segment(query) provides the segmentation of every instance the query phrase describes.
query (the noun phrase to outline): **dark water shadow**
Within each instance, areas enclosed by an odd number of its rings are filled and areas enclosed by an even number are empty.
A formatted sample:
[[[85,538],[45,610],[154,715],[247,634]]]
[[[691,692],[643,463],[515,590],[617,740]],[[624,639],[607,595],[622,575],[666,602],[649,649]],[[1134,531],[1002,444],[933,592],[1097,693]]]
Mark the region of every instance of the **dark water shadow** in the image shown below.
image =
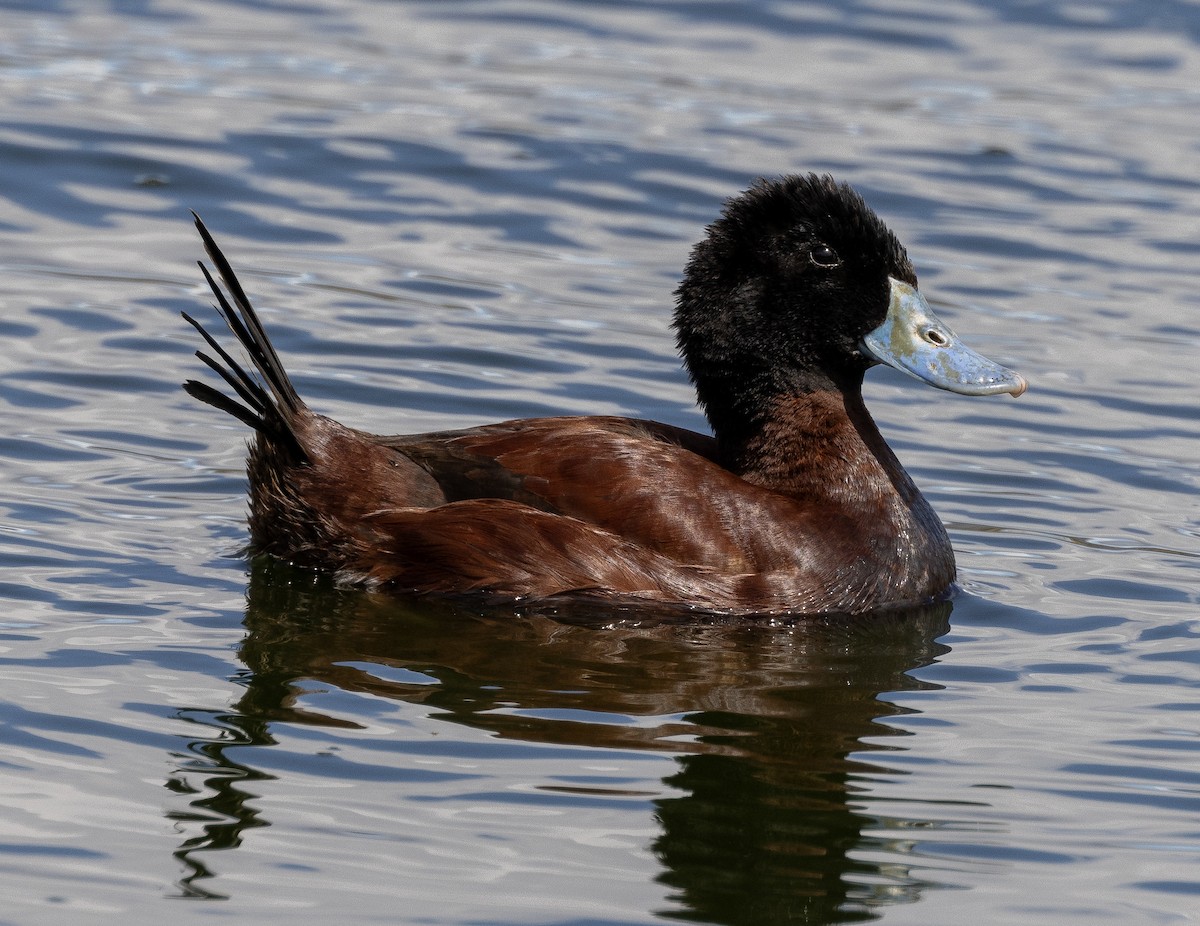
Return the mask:
[[[889,702],[887,693],[937,687],[910,674],[947,651],[937,638],[947,631],[951,604],[863,619],[809,619],[786,626],[725,622],[680,622],[678,615],[589,610],[550,615],[476,610],[441,603],[400,601],[367,593],[341,591],[310,575],[270,562],[255,563],[240,655],[246,666],[245,691],[233,713],[205,718],[205,738],[192,742],[173,789],[196,794],[187,812],[174,816],[192,835],[175,851],[187,873],[180,886],[187,897],[221,897],[208,864],[214,851],[236,849],[247,829],[271,824],[253,808],[252,782],[270,775],[254,769],[247,747],[272,747],[272,724],[354,728],[353,718],[325,716],[300,701],[310,683],[424,706],[434,718],[494,733],[503,742],[677,753],[675,772],[664,781],[674,795],[653,801],[659,833],[652,846],[677,906],[660,915],[719,924],[836,923],[874,920],[888,904],[915,902],[929,883],[909,871],[891,835],[903,821],[875,816],[855,804],[872,777],[900,773],[886,766],[886,752],[902,748],[902,733],[885,720],[912,711]]]

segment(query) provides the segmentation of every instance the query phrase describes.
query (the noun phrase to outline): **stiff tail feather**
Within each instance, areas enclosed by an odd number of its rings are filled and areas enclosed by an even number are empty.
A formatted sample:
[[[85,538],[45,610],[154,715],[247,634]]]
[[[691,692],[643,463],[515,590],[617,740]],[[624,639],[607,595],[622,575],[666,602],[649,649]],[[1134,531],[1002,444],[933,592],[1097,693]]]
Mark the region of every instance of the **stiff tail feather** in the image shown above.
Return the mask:
[[[306,409],[230,264],[199,217],[194,212],[195,223],[206,250],[224,286],[224,291],[202,261],[199,266],[217,301],[213,307],[225,322],[252,362],[255,372],[248,371],[231,356],[204,327],[186,312],[181,313],[183,318],[196,329],[219,360],[199,349],[195,355],[223,379],[240,401],[203,382],[188,379],[182,386],[188,394],[233,416],[257,431],[276,440],[285,440],[301,460],[308,458],[295,433],[294,422]]]

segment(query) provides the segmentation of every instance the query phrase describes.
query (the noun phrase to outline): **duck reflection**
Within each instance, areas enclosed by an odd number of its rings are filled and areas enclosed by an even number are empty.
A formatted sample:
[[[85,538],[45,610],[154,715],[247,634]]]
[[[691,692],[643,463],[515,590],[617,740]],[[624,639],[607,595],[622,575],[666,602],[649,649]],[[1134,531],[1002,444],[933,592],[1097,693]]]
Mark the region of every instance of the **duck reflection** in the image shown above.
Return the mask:
[[[213,764],[205,793],[192,803],[194,821],[208,819],[203,836],[190,839],[176,853],[191,872],[183,887],[194,896],[206,896],[203,851],[236,846],[244,829],[264,825],[247,804],[244,783],[259,773],[229,759],[230,745],[272,745],[270,722],[347,726],[351,722],[300,706],[298,680],[317,680],[346,691],[423,704],[439,717],[512,739],[577,746],[678,752],[677,771],[666,782],[677,795],[655,801],[660,833],[653,846],[678,906],[665,916],[715,923],[837,923],[872,919],[884,905],[915,900],[923,883],[904,869],[894,841],[870,832],[897,827],[856,807],[855,792],[886,769],[886,750],[898,748],[896,729],[880,721],[907,711],[887,701],[885,693],[929,687],[909,674],[946,650],[936,639],[948,630],[949,604],[869,618],[804,620],[791,626],[681,621],[677,615],[603,610],[516,615],[341,591],[287,567],[264,559],[254,565],[241,656],[249,672],[236,715],[221,718],[225,736],[195,744],[193,751]],[[659,718],[659,723],[582,722],[601,715]]]

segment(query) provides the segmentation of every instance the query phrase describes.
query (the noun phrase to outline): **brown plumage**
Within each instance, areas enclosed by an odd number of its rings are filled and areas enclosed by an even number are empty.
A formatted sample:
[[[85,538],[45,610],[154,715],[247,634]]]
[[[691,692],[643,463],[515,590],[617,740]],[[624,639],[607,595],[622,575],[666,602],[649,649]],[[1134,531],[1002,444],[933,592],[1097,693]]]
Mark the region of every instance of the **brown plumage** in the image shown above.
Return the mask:
[[[712,437],[660,423],[617,417],[564,417],[518,420],[475,428],[418,435],[380,436],[349,428],[311,411],[299,397],[225,257],[197,217],[197,226],[228,295],[201,264],[227,325],[252,360],[255,373],[244,369],[186,313],[216,355],[197,354],[235,390],[236,400],[201,382],[186,382],[188,393],[241,419],[256,431],[248,462],[252,549],[396,592],[526,599],[585,598],[653,603],[741,613],[859,612],[944,596],[956,576],[952,550],[940,522],[887,446],[861,400],[862,373],[883,356],[865,347],[864,336],[879,330],[901,290],[917,283],[903,248],[853,191],[828,179],[811,175],[761,183],[731,202],[694,252],[679,290],[675,324],[683,357],[714,429]],[[955,391],[1023,391],[1023,380],[994,378]]]

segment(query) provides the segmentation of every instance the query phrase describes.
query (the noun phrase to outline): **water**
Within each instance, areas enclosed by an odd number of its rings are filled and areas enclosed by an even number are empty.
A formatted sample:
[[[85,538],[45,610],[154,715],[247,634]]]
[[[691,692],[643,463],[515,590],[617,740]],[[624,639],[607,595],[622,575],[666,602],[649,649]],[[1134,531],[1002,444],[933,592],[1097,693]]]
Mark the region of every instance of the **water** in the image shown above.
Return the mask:
[[[620,924],[682,919],[711,923],[1167,923],[1195,921],[1200,905],[1200,556],[1197,267],[1200,202],[1194,115],[1200,102],[1200,7],[1187,3],[690,3],[382,2],[73,4],[5,3],[0,34],[0,406],[4,407],[0,643],[0,923],[325,922]],[[384,431],[431,429],[541,413],[624,413],[702,427],[666,327],[670,294],[690,246],[726,198],[760,174],[827,169],[856,185],[906,242],[934,307],[978,350],[1025,373],[1033,387],[1022,399],[969,400],[934,392],[883,369],[869,375],[868,400],[885,433],[952,531],[965,590],[952,606],[901,620],[769,627],[651,625],[614,612],[605,625],[397,603],[334,589],[306,574],[243,561],[243,428],[186,398],[177,383],[197,372],[194,336],[177,315],[205,305],[188,209],[201,213],[236,261],[306,398],[345,422]]]

